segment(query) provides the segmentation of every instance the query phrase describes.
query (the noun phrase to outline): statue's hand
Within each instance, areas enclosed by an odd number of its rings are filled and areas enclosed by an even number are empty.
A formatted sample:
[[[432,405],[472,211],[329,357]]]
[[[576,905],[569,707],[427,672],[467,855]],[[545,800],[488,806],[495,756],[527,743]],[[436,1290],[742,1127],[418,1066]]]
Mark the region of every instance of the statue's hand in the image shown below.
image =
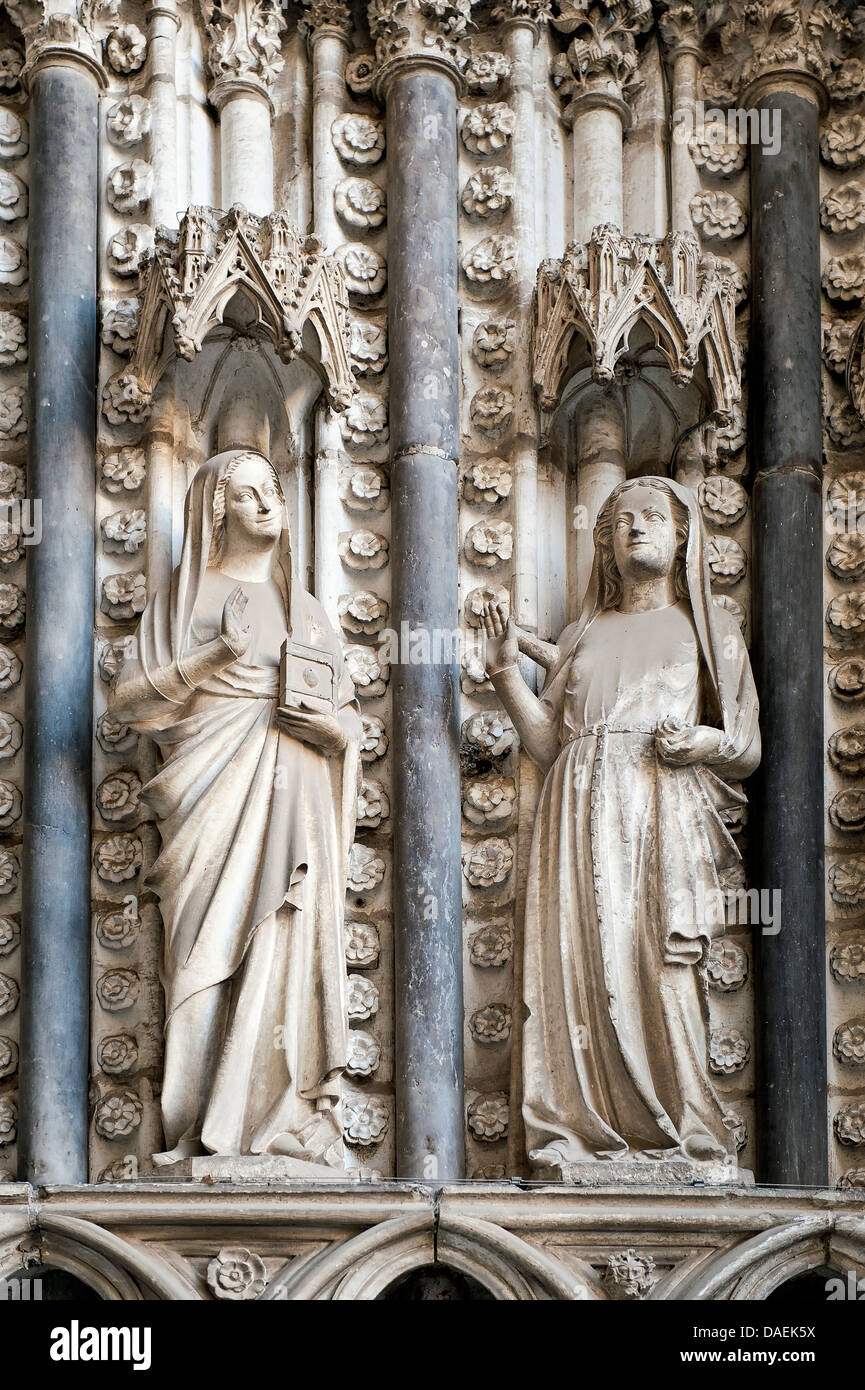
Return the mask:
[[[718,754],[722,738],[721,730],[705,726],[693,726],[685,724],[674,718],[667,718],[658,725],[655,732],[655,744],[657,752],[663,761],[674,766],[684,766],[709,762]]]
[[[221,623],[221,638],[236,659],[242,658],[248,650],[252,637],[250,624],[243,619],[248,600],[241,586],[237,585],[228,596],[224,605]]]
[[[333,756],[340,753],[345,749],[347,741],[345,732],[339,720],[336,716],[294,707],[280,706],[277,711],[277,724],[291,736],[308,744],[327,756]]]
[[[487,671],[491,675],[507,667],[515,665],[518,659],[519,651],[518,639],[516,626],[512,618],[508,618],[502,604],[497,601],[485,603],[482,612],[482,623],[486,639],[485,662]]]

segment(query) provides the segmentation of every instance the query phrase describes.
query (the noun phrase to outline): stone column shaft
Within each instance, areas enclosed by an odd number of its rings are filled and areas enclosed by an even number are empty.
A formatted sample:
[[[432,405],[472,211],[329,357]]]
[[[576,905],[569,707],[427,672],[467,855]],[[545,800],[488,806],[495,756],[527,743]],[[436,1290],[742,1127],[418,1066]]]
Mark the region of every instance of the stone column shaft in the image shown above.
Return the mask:
[[[781,892],[781,929],[775,936],[755,928],[756,969],[759,1178],[766,1183],[816,1185],[827,1182],[823,764],[823,667],[821,450],[818,108],[812,83],[787,81],[773,88],[765,83],[745,101],[781,111],[782,142],[778,154],[766,155],[758,144],[751,147],[752,264],[753,296],[749,371],[752,448],[756,473],[753,494],[754,544],[754,638],[752,658],[760,701],[763,751],[752,816],[754,886]]]
[[[587,242],[594,226],[610,222],[621,229],[623,221],[623,112],[628,111],[623,102],[598,96],[583,97],[571,105],[574,110],[572,140],[574,183],[574,241]]]
[[[596,395],[582,405],[577,418],[577,505],[585,510],[577,537],[577,614],[580,610],[591,573],[594,554],[593,532],[599,511],[614,487],[626,478],[626,449],[624,416],[621,403],[615,395]]]
[[[148,92],[151,106],[151,161],[154,171],[154,181],[151,205],[153,222],[157,226],[175,226],[180,210],[178,202],[177,98],[175,81],[176,41],[179,19],[175,0],[156,0],[147,11],[149,34],[148,52],[149,72]]]
[[[673,124],[671,146],[671,210],[673,231],[694,231],[690,210],[690,201],[701,188],[699,172],[691,156],[688,139],[695,128],[695,120],[699,66],[697,50],[685,47],[676,52],[673,65],[672,86]]]
[[[28,617],[24,821],[20,1177],[38,1184],[87,1182],[90,938],[91,743],[94,594],[95,404],[97,324],[98,86],[96,65],[53,55],[31,71],[30,230],[30,495],[42,500],[43,539],[27,552]]]
[[[240,203],[255,215],[266,215],[274,210],[274,161],[271,122],[273,109],[268,93],[255,82],[230,79],[221,81],[211,91],[211,100],[217,105],[220,115],[220,144],[221,204],[224,210]]]
[[[313,224],[317,235],[330,252],[346,239],[337,220],[334,204],[334,189],[344,175],[331,133],[333,122],[346,110],[346,93],[344,72],[348,49],[348,37],[333,26],[312,32],[308,41],[313,66],[312,87],[313,94],[312,117]]]
[[[457,178],[455,85],[449,73],[421,60],[397,61],[387,84],[387,131],[389,166],[389,314],[393,601],[396,628],[427,629],[433,649],[458,627],[457,453],[458,449]],[[397,1173],[403,1177],[459,1178],[464,1172],[463,1039],[458,672],[456,653],[439,655],[437,661],[393,667],[393,719],[396,1001]]]

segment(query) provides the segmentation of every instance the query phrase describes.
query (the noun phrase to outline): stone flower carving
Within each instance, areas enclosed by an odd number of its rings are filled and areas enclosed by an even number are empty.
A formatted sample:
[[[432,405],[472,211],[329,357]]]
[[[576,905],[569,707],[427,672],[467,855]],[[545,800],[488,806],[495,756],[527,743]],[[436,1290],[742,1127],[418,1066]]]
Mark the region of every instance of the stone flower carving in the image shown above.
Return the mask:
[[[829,868],[829,884],[830,894],[834,902],[842,908],[861,908],[865,900],[865,856],[857,855],[835,862]]]
[[[107,196],[109,204],[119,213],[126,214],[140,213],[150,201],[153,185],[153,169],[149,163],[139,158],[135,158],[115,166],[110,172],[107,181]]]
[[[481,1044],[495,1044],[507,1041],[510,1035],[512,1023],[511,1007],[503,1003],[493,1003],[473,1011],[469,1021],[469,1027],[474,1040]]]
[[[820,203],[820,215],[821,223],[826,230],[838,234],[853,232],[865,223],[865,194],[861,183],[853,181],[835,186]]]
[[[26,249],[21,243],[9,236],[0,236],[0,285],[16,287],[21,285],[28,279],[28,263]]]
[[[865,939],[853,938],[834,944],[830,954],[830,967],[835,980],[840,984],[865,982]]]
[[[647,1296],[658,1281],[658,1277],[655,1273],[655,1263],[652,1257],[647,1255],[639,1255],[633,1247],[609,1256],[603,1279],[616,1298],[642,1299]]]
[[[718,584],[733,584],[740,581],[744,576],[746,567],[745,553],[740,545],[730,537],[720,536],[711,536],[708,541],[707,550],[708,565],[713,578]]]
[[[383,397],[370,393],[358,393],[340,415],[340,426],[343,437],[348,444],[368,447],[386,442],[389,436],[387,405]]]
[[[0,830],[8,829],[20,819],[22,807],[22,799],[20,789],[13,783],[4,779],[0,779]]]
[[[470,1133],[476,1141],[484,1143],[494,1143],[506,1137],[508,1132],[508,1100],[504,1091],[488,1094],[480,1094],[468,1105],[467,1122]]]
[[[134,878],[142,864],[142,844],[140,838],[133,835],[119,834],[110,837],[99,844],[95,852],[94,861],[97,873],[101,879],[114,883],[120,883]]]
[[[865,827],[865,791],[855,789],[840,792],[833,797],[828,808],[830,822],[839,831],[849,833],[862,831]]]
[[[463,74],[470,92],[476,95],[491,95],[502,81],[510,75],[511,64],[507,56],[500,52],[489,51],[477,53],[470,57]]]
[[[339,555],[346,566],[354,570],[382,569],[388,563],[388,540],[383,536],[367,529],[361,529],[340,534],[338,544]]]
[[[483,521],[472,526],[467,533],[464,546],[466,558],[472,563],[481,567],[490,568],[510,559],[513,552],[513,530],[510,522],[489,522]]]
[[[108,1142],[127,1137],[140,1125],[143,1112],[142,1102],[135,1092],[127,1090],[109,1095],[99,1102],[96,1107],[94,1121],[97,1133]]]
[[[97,1049],[97,1063],[107,1075],[122,1075],[134,1070],[138,1060],[138,1045],[135,1037],[126,1032],[105,1037],[101,1040]]]
[[[473,286],[485,289],[489,292],[497,292],[508,286],[514,278],[516,267],[516,246],[513,238],[506,235],[494,235],[484,239],[465,251],[462,257],[462,268],[467,279]]]
[[[369,591],[359,591],[354,593],[340,596],[338,610],[343,630],[354,634],[374,635],[379,632],[388,624],[389,606],[386,600]]]
[[[123,770],[110,774],[100,784],[96,793],[96,804],[98,812],[105,821],[112,822],[128,821],[139,812],[139,801],[142,785],[137,773],[131,770]]]
[[[501,369],[512,358],[516,345],[516,324],[511,318],[497,321],[489,320],[476,325],[472,340],[472,353],[479,365],[489,370]]]
[[[146,38],[139,28],[133,24],[121,24],[113,29],[106,42],[106,56],[112,69],[119,74],[129,74],[138,70],[143,66],[147,48]]]
[[[350,353],[352,368],[356,375],[378,375],[385,370],[388,359],[386,321],[377,319],[354,317],[350,324]]]
[[[732,526],[745,515],[748,503],[747,494],[739,482],[722,474],[708,476],[699,483],[697,492],[698,501],[706,520],[717,526]]]
[[[136,553],[146,541],[146,513],[142,508],[129,511],[118,511],[102,519],[100,523],[104,548],[107,553]]]
[[[361,1021],[368,1020],[377,1013],[379,1005],[379,992],[377,987],[372,981],[361,975],[349,974],[347,986],[348,996],[348,1015],[350,1019]]]
[[[828,754],[831,765],[844,775],[857,776],[865,773],[865,725],[851,725],[833,733],[828,742]]]
[[[501,166],[488,166],[471,173],[462,191],[461,202],[463,210],[467,216],[481,219],[503,216],[511,207],[515,192],[515,181],[509,171]]]
[[[860,447],[865,441],[865,426],[849,398],[845,397],[831,406],[826,413],[826,429],[830,442],[839,448]]]
[[[494,102],[481,104],[468,111],[462,120],[461,133],[464,146],[468,151],[480,155],[495,153],[505,148],[515,130],[516,118],[514,111],[506,104],[501,102]]]
[[[2,519],[2,513],[0,513],[0,566],[8,567],[20,560],[23,553],[23,537],[19,531],[12,529],[11,524]]]
[[[473,426],[480,432],[490,435],[498,435],[504,432],[512,420],[515,404],[513,393],[509,389],[492,385],[487,385],[479,390],[472,399],[470,406],[470,415]]]
[[[20,84],[20,77],[24,67],[24,55],[19,48],[12,46],[0,47],[0,90],[12,92],[17,90]]]
[[[16,919],[11,917],[0,917],[0,957],[9,955],[17,948],[20,941],[20,925]]]
[[[258,1299],[263,1293],[268,1282],[264,1262],[259,1256],[242,1247],[223,1247],[208,1264],[206,1277],[208,1285],[216,1299],[232,1301],[244,1301]]]
[[[720,1075],[729,1075],[744,1068],[750,1056],[750,1044],[740,1031],[730,1028],[710,1030],[709,1039],[709,1063],[711,1071]]]
[[[485,503],[493,505],[507,498],[510,494],[512,486],[512,473],[510,465],[504,460],[494,456],[476,461],[466,475],[463,484],[463,495],[467,501],[477,504]]]
[[[851,1168],[842,1174],[837,1183],[837,1187],[842,1190],[855,1191],[865,1191],[865,1168]]]
[[[820,137],[820,153],[825,162],[835,168],[843,169],[857,167],[865,161],[865,116],[854,114],[841,116],[827,124]]]
[[[5,582],[0,582],[0,635],[9,636],[14,636],[23,628],[25,620],[25,595],[23,589],[16,584]]]
[[[102,612],[117,620],[130,619],[143,612],[147,601],[145,576],[143,572],[110,574],[103,579],[100,607]]]
[[[350,1030],[348,1040],[346,1074],[352,1077],[366,1079],[374,1075],[381,1063],[381,1045],[373,1035],[357,1030]]]
[[[836,698],[846,703],[854,703],[865,698],[865,661],[852,659],[841,663],[830,671],[828,681],[830,690]]]
[[[865,572],[865,536],[856,531],[836,536],[827,550],[826,557],[828,567],[839,579],[851,579],[859,577]]]
[[[468,783],[463,800],[463,814],[469,822],[477,826],[496,825],[510,820],[514,810],[516,799],[516,788],[514,780],[494,775]]]
[[[346,1143],[353,1147],[366,1148],[375,1146],[383,1140],[389,1128],[389,1111],[387,1102],[377,1097],[362,1099],[353,1097],[343,1102],[343,1136]]]
[[[96,1180],[100,1183],[112,1183],[134,1181],[138,1180],[139,1172],[137,1156],[129,1154],[115,1160],[100,1171]]]
[[[371,53],[360,53],[352,56],[346,63],[344,75],[346,85],[353,94],[360,96],[368,95],[371,91],[377,68],[375,55]]]
[[[153,252],[154,238],[153,229],[144,224],[132,224],[123,228],[111,237],[108,244],[108,263],[111,270],[117,275],[123,277],[136,277]]]
[[[101,485],[106,492],[116,494],[125,491],[136,491],[144,481],[146,469],[145,453],[142,449],[132,446],[124,446],[103,456],[101,468]]]
[[[27,124],[24,118],[17,112],[7,107],[0,107],[0,158],[14,159],[23,157],[27,152],[29,145]],[[4,85],[0,80],[0,89]]]
[[[28,200],[27,187],[20,178],[8,171],[0,170],[0,218],[4,221],[13,221],[26,216],[28,209]]]
[[[362,731],[360,743],[360,750],[362,761],[370,763],[380,759],[387,752],[388,744],[388,739],[382,719],[377,716],[364,715],[361,719],[362,725]]]
[[[17,1106],[15,1100],[11,1097],[0,1097],[0,1147],[5,1147],[15,1142],[17,1135]]]
[[[114,424],[142,423],[147,417],[153,392],[144,386],[133,372],[125,371],[112,376],[105,384],[102,394],[102,405],[103,413],[108,421]]]
[[[345,952],[347,964],[363,969],[375,967],[378,962],[380,950],[380,941],[378,929],[371,923],[359,921],[352,921],[345,924]]]
[[[4,974],[0,974],[0,1017],[8,1016],[16,1010],[19,1002],[20,992],[17,980]]]
[[[120,355],[127,356],[132,352],[138,327],[139,300],[133,296],[103,304],[102,313],[102,341]]]
[[[349,294],[363,299],[379,295],[385,287],[387,280],[387,271],[385,259],[371,248],[361,243],[348,243],[337,249],[335,254],[343,268]]]
[[[369,178],[353,177],[345,179],[338,183],[334,191],[334,201],[336,212],[348,226],[363,229],[376,229],[384,223],[386,216],[386,195],[381,186]]]
[[[511,752],[517,746],[517,734],[509,717],[501,710],[486,710],[470,717],[462,726],[462,740],[472,750],[488,758],[501,758]]]
[[[380,512],[386,509],[389,502],[389,493],[386,475],[381,467],[370,464],[363,464],[351,468],[342,478],[339,491],[341,499],[349,510],[360,512]]]
[[[357,828],[377,829],[382,821],[388,818],[390,810],[389,800],[382,784],[377,780],[364,778],[357,796]]]
[[[477,888],[490,888],[505,881],[511,872],[514,858],[512,846],[506,838],[487,838],[469,847],[463,854],[463,872],[469,884]]]
[[[357,695],[362,699],[377,697],[385,693],[390,674],[390,667],[377,649],[363,646],[347,646],[344,652],[346,667],[355,685]]]
[[[834,103],[842,103],[855,100],[865,93],[865,63],[859,58],[849,58],[839,63],[837,67],[826,75],[826,85]]]
[[[827,609],[826,615],[828,626],[835,636],[843,638],[855,635],[860,631],[865,623],[865,590],[853,590],[832,599]]]
[[[823,359],[830,370],[839,375],[845,374],[856,323],[844,320],[833,322],[823,322]]]
[[[107,131],[112,143],[121,148],[129,148],[139,143],[151,132],[151,107],[149,101],[137,94],[122,98],[109,109],[106,120]]]
[[[136,1002],[140,993],[140,982],[138,974],[134,970],[116,968],[105,972],[96,981],[96,991],[100,1004],[107,1012],[118,1012],[131,1008]]]
[[[100,677],[106,684],[110,684],[124,662],[132,653],[134,642],[133,637],[127,636],[113,642],[106,642],[102,644],[98,662]]]
[[[0,711],[0,759],[12,758],[21,748],[23,736],[22,726],[16,718],[7,712]]]
[[[19,315],[10,311],[2,310],[0,314],[0,366],[11,366],[27,360],[27,338],[25,325]]]
[[[849,1066],[865,1066],[865,1020],[859,1019],[852,1019],[837,1027],[833,1037],[833,1052],[837,1059],[842,1063]]]
[[[827,494],[827,510],[830,517],[839,524],[839,530],[846,526],[856,526],[860,518],[865,518],[865,474],[849,472],[838,476],[831,481]]]
[[[346,163],[358,166],[368,166],[381,161],[385,147],[385,131],[383,122],[355,113],[347,113],[338,117],[331,126],[331,134],[334,146],[342,160]]]
[[[0,389],[0,440],[10,441],[23,435],[27,429],[27,421],[25,411],[25,390],[20,387],[14,386]]]
[[[4,1079],[12,1075],[17,1071],[19,1054],[18,1045],[13,1039],[5,1036],[0,1036],[0,1079]]]
[[[693,222],[706,238],[725,241],[740,237],[745,233],[748,221],[746,209],[732,194],[714,190],[700,192],[691,199],[689,206]]]
[[[125,949],[133,944],[139,935],[141,927],[141,920],[138,912],[137,899],[130,895],[121,905],[117,905],[108,910],[97,915],[95,932],[100,945],[111,950]]]
[[[865,294],[865,255],[853,253],[847,255],[831,258],[827,261],[822,274],[821,281],[824,291],[830,299],[846,303],[858,303]]]
[[[347,885],[350,892],[357,894],[370,892],[383,881],[385,870],[384,860],[369,846],[356,842],[352,846],[349,857]]]
[[[842,1107],[835,1115],[833,1124],[836,1138],[841,1145],[850,1146],[865,1144],[865,1102],[854,1102]]]
[[[0,895],[5,895],[14,891],[18,884],[19,870],[19,864],[14,851],[0,848]]]
[[[745,163],[747,148],[736,140],[731,141],[726,138],[726,125],[716,127],[711,125],[695,132],[688,141],[690,154],[696,166],[710,174],[729,177],[741,171]]]
[[[732,938],[724,937],[712,940],[706,958],[706,975],[710,987],[721,994],[741,990],[747,978],[749,969],[748,955],[742,946]]]
[[[513,932],[510,922],[506,919],[494,919],[481,927],[469,936],[469,958],[472,965],[483,969],[503,966],[511,960],[513,952]]]

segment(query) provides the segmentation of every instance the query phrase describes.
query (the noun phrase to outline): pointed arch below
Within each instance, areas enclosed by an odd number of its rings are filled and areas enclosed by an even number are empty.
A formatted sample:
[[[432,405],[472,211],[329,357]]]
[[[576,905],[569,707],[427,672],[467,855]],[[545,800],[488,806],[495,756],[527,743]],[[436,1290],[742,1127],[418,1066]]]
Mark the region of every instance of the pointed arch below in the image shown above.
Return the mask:
[[[716,1251],[694,1262],[688,1261],[654,1289],[651,1297],[655,1300],[697,1300],[762,1301],[785,1283],[807,1272],[829,1266],[843,1272],[852,1271],[859,1277],[865,1275],[865,1226],[861,1220],[827,1213],[818,1214],[773,1227],[720,1252]]]

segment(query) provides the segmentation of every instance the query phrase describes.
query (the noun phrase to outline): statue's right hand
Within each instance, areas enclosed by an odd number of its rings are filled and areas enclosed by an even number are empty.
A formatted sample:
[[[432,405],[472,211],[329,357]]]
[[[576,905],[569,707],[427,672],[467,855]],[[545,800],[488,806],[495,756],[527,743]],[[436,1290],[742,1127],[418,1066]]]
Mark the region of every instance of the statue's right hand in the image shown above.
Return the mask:
[[[507,616],[504,606],[498,601],[485,603],[482,612],[482,623],[486,639],[485,666],[490,675],[517,663],[519,652],[517,630],[513,619]]]
[[[241,586],[237,585],[228,596],[224,605],[221,623],[221,638],[237,660],[242,658],[250,646],[252,633],[249,622],[243,619],[248,600]]]

